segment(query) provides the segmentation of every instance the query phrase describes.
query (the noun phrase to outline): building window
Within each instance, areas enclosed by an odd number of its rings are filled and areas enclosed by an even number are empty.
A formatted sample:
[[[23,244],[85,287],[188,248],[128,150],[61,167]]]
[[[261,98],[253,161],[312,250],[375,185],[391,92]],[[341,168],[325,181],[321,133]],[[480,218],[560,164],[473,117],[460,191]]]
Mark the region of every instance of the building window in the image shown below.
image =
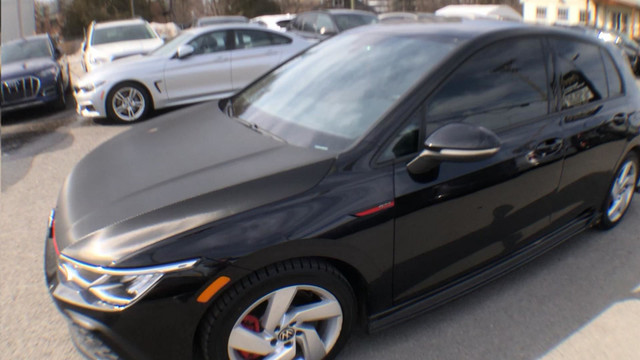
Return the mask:
[[[541,19],[546,19],[547,15],[547,9],[544,7],[537,7],[536,12],[536,18]]]
[[[589,21],[590,21],[591,16],[591,12],[589,11],[587,16],[587,11],[584,10],[580,10],[580,22],[586,23]]]
[[[567,8],[558,8],[558,20],[568,20],[569,18],[569,9]]]

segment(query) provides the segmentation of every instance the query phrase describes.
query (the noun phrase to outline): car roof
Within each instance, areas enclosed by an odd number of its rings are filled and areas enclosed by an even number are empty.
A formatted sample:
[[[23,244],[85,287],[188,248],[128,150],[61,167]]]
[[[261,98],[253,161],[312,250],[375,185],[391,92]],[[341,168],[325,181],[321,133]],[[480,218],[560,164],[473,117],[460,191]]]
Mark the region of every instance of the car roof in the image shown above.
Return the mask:
[[[207,25],[200,27],[195,27],[184,30],[180,33],[188,33],[196,35],[214,30],[244,29],[249,29],[267,31],[272,31],[267,28],[263,27],[256,23],[226,23],[222,24]]]
[[[527,24],[522,22],[491,20],[484,19],[480,20],[460,18],[445,22],[402,22],[380,23],[358,27],[348,30],[350,33],[367,32],[375,32],[392,34],[396,33],[401,34],[447,35],[459,37],[467,39],[471,39],[492,33],[512,33],[515,29],[520,34],[554,35],[562,35],[575,38],[579,38],[586,41],[594,43],[600,43],[597,39],[577,31],[550,26],[542,25]]]
[[[335,15],[342,14],[356,14],[367,15],[376,16],[376,14],[372,12],[368,11],[361,10],[343,9],[319,9],[321,10],[309,11],[312,12],[322,12],[331,14]]]
[[[145,20],[141,19],[128,19],[126,20],[120,20],[96,23],[93,25],[94,29],[98,29],[115,27],[131,25],[137,25],[144,24],[148,23]]]

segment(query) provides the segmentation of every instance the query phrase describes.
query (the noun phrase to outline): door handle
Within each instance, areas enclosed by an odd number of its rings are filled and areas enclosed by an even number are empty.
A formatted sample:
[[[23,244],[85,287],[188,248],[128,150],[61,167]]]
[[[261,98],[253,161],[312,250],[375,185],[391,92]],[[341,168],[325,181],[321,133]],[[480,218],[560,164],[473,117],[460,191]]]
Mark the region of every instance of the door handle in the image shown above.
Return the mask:
[[[529,162],[535,165],[538,165],[542,159],[557,152],[561,150],[564,143],[564,140],[561,138],[554,138],[552,139],[548,139],[538,144],[535,149],[527,153],[526,157]]]
[[[611,120],[614,124],[620,126],[625,124],[628,118],[628,115],[624,113],[619,113],[615,115],[614,116]]]

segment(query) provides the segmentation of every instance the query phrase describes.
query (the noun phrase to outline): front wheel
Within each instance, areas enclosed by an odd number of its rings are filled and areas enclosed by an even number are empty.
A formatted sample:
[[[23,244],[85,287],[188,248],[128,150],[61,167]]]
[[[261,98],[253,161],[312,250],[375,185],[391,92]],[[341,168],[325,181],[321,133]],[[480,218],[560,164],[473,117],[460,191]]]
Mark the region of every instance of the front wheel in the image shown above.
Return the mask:
[[[207,359],[255,360],[260,359],[295,359],[316,360],[332,358],[346,342],[355,318],[356,312],[353,292],[348,282],[338,270],[325,262],[307,259],[289,261],[270,266],[248,276],[222,295],[213,305],[202,323],[201,336],[203,351]]]
[[[639,166],[638,157],[634,154],[628,154],[618,169],[610,187],[606,202],[603,207],[603,215],[599,226],[604,229],[608,229],[617,225],[622,219],[631,203],[638,181],[638,174]]]
[[[116,122],[126,122],[126,123],[138,121],[144,119],[151,109],[152,106],[150,97],[145,88],[138,84],[134,83],[123,83],[118,85],[110,91],[106,101],[107,114],[109,119]]]

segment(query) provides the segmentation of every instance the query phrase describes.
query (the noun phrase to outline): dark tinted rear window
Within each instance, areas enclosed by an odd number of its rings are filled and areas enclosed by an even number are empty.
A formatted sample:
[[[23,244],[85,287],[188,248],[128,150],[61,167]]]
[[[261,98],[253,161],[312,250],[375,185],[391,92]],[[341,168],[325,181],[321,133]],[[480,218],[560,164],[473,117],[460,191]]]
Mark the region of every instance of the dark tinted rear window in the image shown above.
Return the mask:
[[[378,21],[377,17],[373,15],[365,14],[336,14],[338,15],[333,15],[333,19],[340,30],[342,31],[359,26],[377,23]]]
[[[557,65],[560,76],[559,82],[562,96],[561,103],[561,109],[567,109],[603,99],[608,97],[608,87],[601,55],[599,47],[595,45],[581,42],[564,39],[551,39],[557,53]]]

